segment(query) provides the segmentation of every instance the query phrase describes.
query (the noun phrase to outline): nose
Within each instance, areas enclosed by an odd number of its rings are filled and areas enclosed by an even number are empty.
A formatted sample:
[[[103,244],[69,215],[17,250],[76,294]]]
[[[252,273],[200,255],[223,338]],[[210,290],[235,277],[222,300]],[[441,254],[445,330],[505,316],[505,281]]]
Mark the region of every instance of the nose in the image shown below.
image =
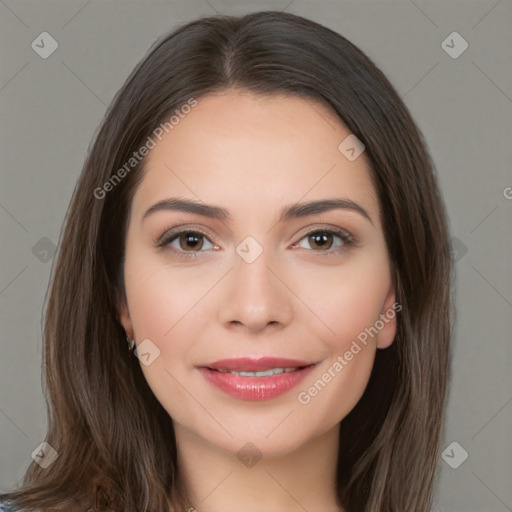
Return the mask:
[[[267,257],[266,251],[265,251],[254,261],[249,264],[235,253],[234,267],[226,277],[227,281],[220,300],[219,317],[221,324],[230,329],[236,328],[240,329],[244,328],[248,331],[256,333],[266,329],[279,330],[290,324],[293,318],[293,294],[290,289],[289,277],[285,276],[275,264],[275,260]]]

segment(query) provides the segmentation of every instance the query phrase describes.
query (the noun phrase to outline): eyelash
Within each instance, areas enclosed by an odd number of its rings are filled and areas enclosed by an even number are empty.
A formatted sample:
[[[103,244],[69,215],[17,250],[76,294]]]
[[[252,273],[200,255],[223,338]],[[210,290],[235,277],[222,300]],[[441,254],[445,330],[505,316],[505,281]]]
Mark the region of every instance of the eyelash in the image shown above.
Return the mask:
[[[174,253],[181,257],[194,259],[198,257],[198,254],[206,251],[184,251],[173,249],[167,249],[171,242],[177,239],[184,234],[201,235],[208,239],[213,245],[214,243],[206,233],[198,229],[183,229],[176,231],[172,230],[166,231],[156,242],[157,247]],[[329,249],[324,251],[312,249],[311,250],[322,256],[336,256],[345,251],[349,247],[358,245],[354,236],[345,230],[339,229],[326,229],[316,228],[304,234],[299,241],[293,244],[294,247],[305,238],[313,234],[317,233],[334,235],[339,237],[343,243],[343,246],[333,249]]]

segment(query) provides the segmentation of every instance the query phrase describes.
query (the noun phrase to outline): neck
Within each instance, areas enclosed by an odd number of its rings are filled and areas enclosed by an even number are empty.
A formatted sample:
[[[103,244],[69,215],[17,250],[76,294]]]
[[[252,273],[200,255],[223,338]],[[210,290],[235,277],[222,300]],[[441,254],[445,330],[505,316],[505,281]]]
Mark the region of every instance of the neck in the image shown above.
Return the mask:
[[[339,424],[329,431],[288,453],[272,454],[263,454],[253,445],[246,445],[237,454],[210,443],[185,427],[175,423],[179,465],[182,477],[191,497],[190,512],[260,512],[264,510],[271,512],[344,512],[336,502],[336,470],[339,441]]]

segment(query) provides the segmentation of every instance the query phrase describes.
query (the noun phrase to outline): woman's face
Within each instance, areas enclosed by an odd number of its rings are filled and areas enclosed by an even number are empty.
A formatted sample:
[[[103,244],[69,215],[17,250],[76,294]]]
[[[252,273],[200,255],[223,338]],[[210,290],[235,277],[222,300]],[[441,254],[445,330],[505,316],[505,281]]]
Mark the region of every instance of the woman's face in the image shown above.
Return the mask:
[[[144,177],[133,198],[126,243],[125,278],[127,304],[121,307],[120,318],[128,335],[136,340],[141,367],[150,387],[174,421],[177,435],[182,433],[234,452],[251,441],[261,453],[287,453],[333,430],[358,402],[367,384],[377,348],[387,347],[395,337],[394,295],[386,246],[378,213],[378,203],[364,152],[357,159],[357,147],[345,140],[351,133],[329,110],[314,101],[280,95],[265,97],[232,90],[198,99],[198,104],[158,141],[147,158]],[[328,200],[344,201],[345,207],[300,209],[289,206]],[[186,211],[175,200],[198,204]],[[213,216],[208,205],[224,215]]]

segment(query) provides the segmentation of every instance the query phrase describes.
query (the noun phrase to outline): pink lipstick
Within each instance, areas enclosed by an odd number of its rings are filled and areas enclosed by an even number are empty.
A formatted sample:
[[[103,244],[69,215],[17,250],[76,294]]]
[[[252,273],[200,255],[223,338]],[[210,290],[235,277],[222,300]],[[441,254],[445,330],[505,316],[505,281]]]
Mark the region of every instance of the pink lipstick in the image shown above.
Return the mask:
[[[316,363],[280,357],[244,356],[245,357],[232,358],[220,360],[198,367],[202,375],[212,384],[229,395],[239,399],[257,401],[271,399],[281,395],[290,390],[305,378],[312,370]]]

